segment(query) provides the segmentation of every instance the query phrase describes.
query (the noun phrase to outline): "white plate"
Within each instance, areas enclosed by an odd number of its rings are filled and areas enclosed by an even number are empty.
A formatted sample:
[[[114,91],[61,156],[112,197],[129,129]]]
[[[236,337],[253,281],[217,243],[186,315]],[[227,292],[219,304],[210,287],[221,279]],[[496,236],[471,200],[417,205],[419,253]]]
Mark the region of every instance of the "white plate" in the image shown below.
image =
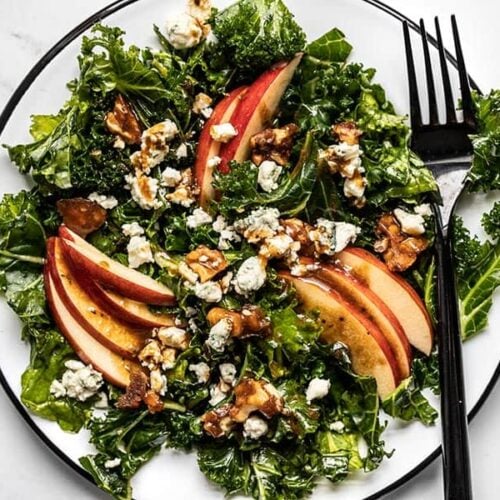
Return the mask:
[[[406,113],[408,109],[406,76],[401,24],[372,0],[316,0],[307,3],[302,0],[287,0],[287,4],[295,14],[311,40],[335,26],[343,30],[354,47],[351,59],[377,68],[377,81],[382,84],[399,112]],[[396,449],[392,458],[384,461],[379,469],[368,475],[360,473],[339,485],[321,484],[312,496],[316,499],[328,498],[349,499],[374,498],[402,483],[421,469],[436,456],[440,441],[439,422],[429,429],[418,423],[403,424],[392,421],[384,435],[388,449]],[[58,46],[22,84],[0,118],[1,143],[14,144],[28,141],[29,115],[57,112],[67,94],[65,83],[77,75],[77,57],[82,33],[91,23],[86,23]],[[85,432],[75,435],[65,434],[54,424],[28,414],[19,403],[20,377],[28,362],[29,356],[28,347],[20,341],[21,323],[2,300],[0,306],[0,332],[4,343],[0,353],[0,380],[23,415],[42,439],[68,463],[81,473],[77,458],[92,451]],[[194,454],[185,454],[166,450],[141,470],[133,481],[134,497],[140,500],[163,499],[167,491],[170,498],[221,499],[223,494],[210,484],[198,470]],[[475,413],[498,377],[498,366],[500,358],[500,341],[491,328],[466,344],[464,356],[468,407]],[[125,28],[127,43],[157,46],[152,29],[153,22],[161,25],[171,12],[181,9],[186,0],[172,0],[167,4],[161,0],[121,0],[105,12],[120,8],[106,18],[105,23]],[[469,226],[480,234],[479,216],[494,200],[494,195],[470,197],[462,203],[461,212]],[[26,180],[11,165],[4,150],[0,154],[0,167],[2,174],[0,193],[15,192],[27,186]],[[500,304],[495,304],[490,314],[490,325],[500,321]],[[219,0],[216,6],[221,7],[231,2]]]

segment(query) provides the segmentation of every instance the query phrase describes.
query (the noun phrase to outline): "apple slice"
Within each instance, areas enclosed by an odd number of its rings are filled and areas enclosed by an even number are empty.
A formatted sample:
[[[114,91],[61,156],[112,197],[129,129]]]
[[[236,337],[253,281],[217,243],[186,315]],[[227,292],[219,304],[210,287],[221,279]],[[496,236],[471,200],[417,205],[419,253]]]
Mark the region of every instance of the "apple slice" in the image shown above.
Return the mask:
[[[213,172],[213,168],[208,165],[209,160],[216,156],[218,156],[221,148],[221,143],[213,140],[210,134],[210,130],[213,125],[230,122],[231,118],[241,99],[249,87],[245,86],[236,89],[232,91],[218,103],[209,119],[205,124],[200,135],[197,149],[194,170],[197,183],[200,189],[200,195],[199,202],[202,207],[206,209],[209,203],[214,197],[215,194],[212,186]]]
[[[130,381],[130,374],[132,370],[141,370],[140,366],[136,363],[125,359],[104,346],[99,342],[89,333],[84,328],[72,315],[66,306],[57,291],[51,276],[47,264],[44,271],[45,286],[48,303],[55,321],[58,327],[75,351],[76,355],[86,364],[90,364],[103,375],[104,379],[117,386],[124,388],[128,386]]]
[[[123,357],[134,359],[144,346],[146,338],[144,334],[118,321],[105,312],[85,291],[79,284],[65,260],[62,250],[61,240],[57,238],[50,238],[47,243],[47,265],[58,294],[71,314],[82,326],[88,332],[107,348]]]
[[[433,329],[431,320],[427,310],[422,300],[418,294],[403,278],[389,270],[386,265],[371,253],[363,249],[355,247],[350,247],[337,255],[338,262],[345,267],[355,276],[364,283],[387,304],[400,323],[411,345],[427,355],[431,354],[433,343]]]
[[[384,302],[362,282],[342,268],[322,263],[314,275],[328,284],[337,291],[345,299],[360,310],[370,321],[377,325],[389,344],[396,360],[402,378],[407,378],[410,374],[412,356],[411,347],[398,319]]]
[[[320,314],[320,321],[323,327],[322,340],[328,343],[341,342],[349,347],[353,369],[359,375],[373,376],[376,380],[379,397],[384,398],[395,390],[400,380],[398,365],[390,346],[379,328],[356,308],[347,301],[334,289],[320,280],[313,278],[293,277],[289,272],[280,272],[280,276],[294,285],[301,303],[306,310],[318,310]]]
[[[62,239],[64,253],[73,263],[76,267],[102,285],[130,299],[149,304],[164,305],[169,305],[175,302],[175,296],[169,288],[149,277],[133,269],[127,267],[113,260],[70,230],[70,229],[63,225],[59,229],[59,235]]]
[[[303,54],[299,53],[289,62],[281,62],[274,65],[260,76],[248,89],[232,116],[231,123],[239,133],[232,140],[222,146],[220,150],[221,163],[218,168],[223,173],[229,173],[229,161],[234,160],[241,162],[248,158],[250,151],[250,140],[252,136],[261,131],[269,124],[276,113],[282,96],[291,80]]]

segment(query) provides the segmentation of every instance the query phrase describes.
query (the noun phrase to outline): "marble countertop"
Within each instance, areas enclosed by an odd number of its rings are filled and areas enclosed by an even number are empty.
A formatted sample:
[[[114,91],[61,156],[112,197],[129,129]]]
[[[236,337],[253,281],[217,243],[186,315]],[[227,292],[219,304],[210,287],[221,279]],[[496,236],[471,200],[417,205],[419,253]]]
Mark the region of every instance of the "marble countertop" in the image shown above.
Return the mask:
[[[0,499],[25,500],[29,498],[40,500],[65,500],[69,498],[87,500],[107,497],[68,468],[39,441],[18,414],[2,390],[0,388]],[[2,0],[0,4],[0,58],[2,65],[0,76],[0,110],[4,106],[14,89],[39,58],[57,41],[78,23],[110,2],[106,0],[74,0],[67,2],[60,0],[24,0],[21,7],[19,0]],[[485,90],[500,86],[500,65],[498,61],[498,50],[500,46],[500,32],[498,28],[500,5],[489,0],[477,0],[470,2],[451,0],[386,0],[387,3],[414,19],[424,17],[430,25],[435,14],[443,19],[454,12],[460,21],[462,39],[469,70],[481,88]],[[478,500],[492,500],[499,497],[500,485],[497,463],[500,458],[500,427],[497,422],[500,411],[500,388],[498,384],[471,426],[470,433],[475,495]],[[387,498],[393,500],[419,500],[423,498],[442,498],[442,479],[439,459],[417,477]]]

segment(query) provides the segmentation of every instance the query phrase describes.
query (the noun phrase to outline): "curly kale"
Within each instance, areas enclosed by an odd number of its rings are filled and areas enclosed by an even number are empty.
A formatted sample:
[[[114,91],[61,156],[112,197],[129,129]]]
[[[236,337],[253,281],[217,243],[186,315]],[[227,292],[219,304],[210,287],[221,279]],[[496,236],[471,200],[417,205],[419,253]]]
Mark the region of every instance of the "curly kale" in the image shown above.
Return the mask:
[[[230,66],[238,68],[238,73],[255,77],[257,73],[266,69],[275,62],[292,58],[294,54],[302,50],[305,44],[305,35],[302,29],[295,21],[293,16],[281,0],[242,0],[218,13],[213,20],[212,27],[218,41],[217,52],[224,55]]]

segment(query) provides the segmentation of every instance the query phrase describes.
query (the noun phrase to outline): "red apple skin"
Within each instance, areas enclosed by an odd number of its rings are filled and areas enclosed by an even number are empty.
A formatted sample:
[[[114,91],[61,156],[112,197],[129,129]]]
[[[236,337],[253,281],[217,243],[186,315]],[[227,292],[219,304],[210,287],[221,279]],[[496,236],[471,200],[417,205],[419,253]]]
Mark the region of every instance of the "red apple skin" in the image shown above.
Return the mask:
[[[339,293],[326,283],[316,278],[304,277],[294,277],[288,272],[281,271],[279,275],[295,287],[301,305],[307,310],[320,310],[320,322],[323,328],[322,340],[327,343],[341,342],[349,347],[353,369],[359,375],[372,376],[376,379],[379,396],[383,399],[395,390],[401,380],[398,365],[390,346],[379,328],[357,309],[344,299]]]
[[[359,309],[368,319],[377,325],[389,344],[398,364],[399,370],[402,378],[406,378],[410,375],[412,356],[411,347],[399,321],[386,304],[362,282],[353,276],[343,268],[323,263],[313,274],[339,292],[343,298]],[[312,259],[300,259],[306,264]]]
[[[110,383],[119,387],[125,388],[129,385],[130,379],[130,373],[134,370],[141,370],[139,365],[118,355],[101,344],[91,335],[87,332],[71,314],[65,306],[61,298],[57,292],[47,265],[44,270],[44,278],[45,288],[48,304],[55,322],[58,328],[68,341],[81,361],[86,364],[90,364],[103,375],[104,379]]]
[[[80,269],[100,284],[127,298],[140,302],[157,305],[172,305],[175,301],[175,297],[172,291],[162,284],[143,274],[127,267],[111,259],[70,230],[64,224],[58,229],[63,245],[63,250],[67,258],[71,260],[76,269]]]
[[[210,130],[213,125],[230,122],[234,112],[243,96],[249,87],[243,86],[232,91],[217,104],[212,114],[204,126],[201,132],[198,144],[194,169],[195,177],[200,190],[199,204],[202,208],[207,209],[210,202],[216,196],[212,186],[213,172],[212,168],[208,167],[208,161],[215,156],[218,156],[221,148],[221,143],[213,140],[210,134]]]
[[[145,334],[117,320],[102,310],[98,304],[88,295],[75,278],[65,260],[61,247],[61,240],[57,238],[50,238],[47,243],[47,265],[56,290],[65,307],[82,328],[108,349],[125,358],[134,359],[144,346],[146,338]]]
[[[221,162],[218,168],[221,173],[229,173],[229,162],[233,160],[240,162],[244,161],[248,158],[250,151],[250,140],[252,136],[266,128],[276,113],[282,96],[288,86],[301,59],[303,54],[299,53],[291,61],[277,63],[259,77],[249,88],[240,102],[232,117],[231,122],[238,133],[232,140],[221,146],[220,152]]]
[[[355,247],[349,247],[336,256],[337,262],[346,268],[385,302],[399,321],[411,345],[428,356],[431,352],[433,345],[433,328],[430,316],[422,300],[418,294],[403,278],[389,270],[386,265],[375,256],[366,250]]]

